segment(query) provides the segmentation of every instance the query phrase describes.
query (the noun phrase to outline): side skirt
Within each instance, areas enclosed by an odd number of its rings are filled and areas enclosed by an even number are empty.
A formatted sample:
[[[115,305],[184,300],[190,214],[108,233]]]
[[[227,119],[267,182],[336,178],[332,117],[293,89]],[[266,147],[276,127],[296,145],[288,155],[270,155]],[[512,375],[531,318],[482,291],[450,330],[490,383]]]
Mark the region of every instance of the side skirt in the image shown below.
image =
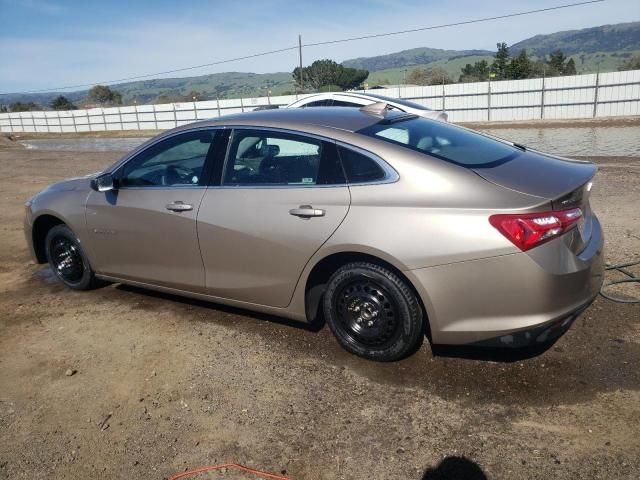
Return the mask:
[[[203,301],[220,304],[282,317],[301,322],[308,323],[306,316],[302,313],[295,312],[284,308],[272,307],[263,305],[223,298],[205,294],[187,291],[163,286],[98,274],[95,274],[96,278],[110,282],[123,284],[132,286],[190,298]]]

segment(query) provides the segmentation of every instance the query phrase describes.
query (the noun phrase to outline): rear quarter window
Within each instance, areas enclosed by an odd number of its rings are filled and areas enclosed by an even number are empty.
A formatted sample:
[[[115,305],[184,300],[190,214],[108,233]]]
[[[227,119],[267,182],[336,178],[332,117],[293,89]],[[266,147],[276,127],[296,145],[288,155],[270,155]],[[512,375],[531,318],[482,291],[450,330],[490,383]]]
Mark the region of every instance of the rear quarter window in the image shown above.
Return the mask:
[[[338,147],[338,150],[348,182],[352,184],[359,183],[367,183],[379,181],[385,179],[385,173],[381,166],[376,161],[365,155],[344,147]]]
[[[389,142],[459,165],[470,168],[489,168],[509,161],[515,158],[520,154],[521,150],[509,144],[447,123],[421,118],[415,118],[387,124],[383,121],[360,130],[357,133]]]

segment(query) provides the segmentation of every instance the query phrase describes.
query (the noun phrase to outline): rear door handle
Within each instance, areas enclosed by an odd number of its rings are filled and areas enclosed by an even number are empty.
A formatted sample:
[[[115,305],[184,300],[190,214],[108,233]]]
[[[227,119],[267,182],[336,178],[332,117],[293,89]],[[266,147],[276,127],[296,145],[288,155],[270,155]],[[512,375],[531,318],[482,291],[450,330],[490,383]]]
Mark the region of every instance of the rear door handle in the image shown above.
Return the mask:
[[[290,215],[301,217],[301,218],[320,217],[325,215],[325,210],[320,209],[316,209],[309,205],[301,205],[300,207],[289,210]]]
[[[183,201],[175,201],[166,205],[166,209],[172,211],[176,212],[180,212],[189,211],[193,209],[193,205],[184,203]]]

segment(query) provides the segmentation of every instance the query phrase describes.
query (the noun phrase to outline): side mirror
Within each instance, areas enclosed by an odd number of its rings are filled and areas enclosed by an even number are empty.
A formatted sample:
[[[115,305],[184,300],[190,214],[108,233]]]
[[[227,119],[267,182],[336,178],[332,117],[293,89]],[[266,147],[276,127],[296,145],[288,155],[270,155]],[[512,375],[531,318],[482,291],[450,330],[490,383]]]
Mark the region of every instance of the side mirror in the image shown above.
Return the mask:
[[[110,191],[115,189],[114,180],[110,173],[106,173],[98,176],[91,181],[91,188],[99,192],[103,192]]]

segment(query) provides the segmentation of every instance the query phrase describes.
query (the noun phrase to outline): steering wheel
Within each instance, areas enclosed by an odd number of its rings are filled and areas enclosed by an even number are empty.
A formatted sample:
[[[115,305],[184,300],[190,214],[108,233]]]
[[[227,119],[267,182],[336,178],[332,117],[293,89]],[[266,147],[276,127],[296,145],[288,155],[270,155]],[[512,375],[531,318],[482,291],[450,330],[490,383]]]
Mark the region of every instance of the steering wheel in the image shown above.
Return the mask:
[[[163,185],[174,185],[193,184],[193,171],[187,168],[175,165],[171,165],[166,168],[165,174],[163,176]]]

